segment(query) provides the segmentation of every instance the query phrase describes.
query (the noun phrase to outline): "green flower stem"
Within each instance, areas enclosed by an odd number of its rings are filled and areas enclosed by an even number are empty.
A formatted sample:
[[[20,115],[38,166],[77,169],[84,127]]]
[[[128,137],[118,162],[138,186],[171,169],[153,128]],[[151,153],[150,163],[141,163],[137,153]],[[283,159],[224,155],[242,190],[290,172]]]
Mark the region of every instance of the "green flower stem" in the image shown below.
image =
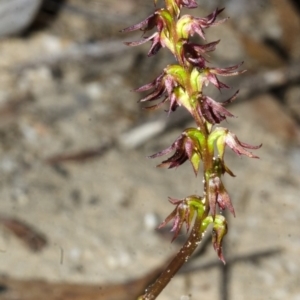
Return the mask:
[[[182,266],[185,262],[186,263],[197,247],[200,243],[202,239],[204,232],[201,232],[201,229],[203,220],[203,216],[197,215],[196,219],[194,223],[189,237],[178,253],[154,283],[154,284],[147,288],[144,295],[138,298],[138,300],[153,300],[157,298],[157,297],[163,290],[168,284]]]

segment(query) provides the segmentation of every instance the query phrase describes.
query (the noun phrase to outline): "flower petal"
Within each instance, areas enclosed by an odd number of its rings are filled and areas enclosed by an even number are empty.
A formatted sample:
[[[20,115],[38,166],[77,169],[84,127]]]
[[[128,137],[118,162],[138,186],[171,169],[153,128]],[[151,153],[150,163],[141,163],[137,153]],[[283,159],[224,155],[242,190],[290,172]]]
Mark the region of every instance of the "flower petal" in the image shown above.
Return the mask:
[[[224,108],[222,104],[217,102],[211,98],[207,96],[202,96],[202,98],[200,101],[201,104],[198,105],[198,110],[210,124],[218,124],[220,123],[228,117],[233,117],[234,115],[230,113],[227,109]]]
[[[140,22],[139,23],[128,27],[121,30],[119,31],[122,32],[131,32],[140,29],[144,30],[142,31],[151,30],[155,25],[155,20],[157,17],[156,13],[152,14],[144,20]]]
[[[251,158],[260,158],[245,149],[258,149],[263,145],[261,144],[257,146],[253,146],[245,143],[240,142],[235,134],[228,132],[225,138],[225,142],[227,146],[231,148],[236,154],[241,155],[245,155]]]
[[[125,42],[126,45],[131,46],[138,46],[147,42],[153,39],[157,34],[158,33],[155,33],[149,37],[144,37],[142,40],[130,42]]]

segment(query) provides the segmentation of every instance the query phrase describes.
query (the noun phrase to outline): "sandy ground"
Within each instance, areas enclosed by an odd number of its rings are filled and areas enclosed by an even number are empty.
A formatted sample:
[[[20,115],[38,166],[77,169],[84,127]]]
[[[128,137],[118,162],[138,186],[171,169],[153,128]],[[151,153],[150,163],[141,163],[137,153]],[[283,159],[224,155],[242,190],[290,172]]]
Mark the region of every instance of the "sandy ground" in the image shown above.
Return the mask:
[[[0,230],[0,274],[19,279],[37,278],[57,282],[92,283],[96,284],[117,283],[143,275],[161,264],[179,248],[180,244],[170,243],[171,236],[164,237],[154,229],[173,209],[167,200],[168,196],[180,198],[193,193],[201,193],[201,179],[194,178],[191,167],[187,164],[176,170],[155,169],[156,161],[147,160],[146,156],[165,148],[179,135],[182,129],[175,127],[133,149],[128,149],[112,142],[123,133],[153,118],[165,117],[163,113],[144,113],[136,102],[139,97],[130,90],[153,78],[166,63],[168,55],[161,53],[157,60],[144,58],[146,47],[110,56],[104,59],[64,60],[57,64],[37,64],[33,67],[25,65],[45,56],[54,57],[69,47],[97,40],[103,41],[124,38],[117,34],[111,36],[112,32],[146,16],[152,9],[142,1],[125,3],[117,1],[85,1],[66,1],[70,6],[62,10],[56,19],[40,30],[31,32],[24,37],[12,37],[0,41],[0,66],[0,211],[2,218],[12,217],[24,221],[46,236],[47,244],[41,251],[32,251],[19,239],[2,226]],[[226,268],[218,260],[211,246],[188,266],[185,273],[177,276],[160,296],[159,300],[182,299],[263,300],[300,299],[300,240],[299,219],[300,213],[299,190],[300,183],[299,86],[295,82],[286,88],[264,93],[232,105],[231,110],[238,118],[228,120],[227,125],[244,141],[253,144],[264,143],[258,153],[260,160],[236,157],[230,151],[226,155],[228,165],[238,177],[226,179],[226,185],[235,205],[236,217],[228,216],[230,227],[226,242]],[[212,39],[220,33],[223,37],[216,59],[226,65],[248,57],[231,25],[212,30]],[[261,35],[276,34],[267,28],[263,17],[248,15],[240,25],[251,33],[251,23],[258,22]],[[98,151],[97,155],[49,164],[49,158],[83,152],[87,150]],[[89,18],[73,11],[72,6],[107,16],[97,19]],[[265,1],[261,14],[278,25],[272,7]],[[248,65],[253,73],[268,69],[268,64],[258,69],[259,63],[249,56]]]

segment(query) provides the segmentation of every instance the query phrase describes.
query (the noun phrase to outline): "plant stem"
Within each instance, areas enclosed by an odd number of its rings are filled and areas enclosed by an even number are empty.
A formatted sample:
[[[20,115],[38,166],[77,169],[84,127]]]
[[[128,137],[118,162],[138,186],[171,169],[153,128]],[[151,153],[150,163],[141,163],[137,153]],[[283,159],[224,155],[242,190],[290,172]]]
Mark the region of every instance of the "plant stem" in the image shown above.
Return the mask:
[[[138,299],[140,300],[153,300],[157,298],[157,297],[167,285],[175,275],[182,266],[188,260],[195,250],[201,241],[204,234],[200,231],[203,219],[198,214],[197,216],[192,229],[189,237],[185,243],[177,254],[169,264],[168,266],[162,273],[154,283],[154,284],[147,288],[145,294]]]

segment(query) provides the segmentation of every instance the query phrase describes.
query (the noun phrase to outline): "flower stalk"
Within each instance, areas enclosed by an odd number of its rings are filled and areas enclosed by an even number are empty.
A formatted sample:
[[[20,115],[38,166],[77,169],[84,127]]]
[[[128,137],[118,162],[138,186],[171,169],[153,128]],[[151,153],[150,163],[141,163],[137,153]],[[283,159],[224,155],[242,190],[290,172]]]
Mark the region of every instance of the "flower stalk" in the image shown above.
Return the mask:
[[[173,221],[174,240],[178,235],[184,223],[190,233],[188,239],[166,269],[159,277],[154,284],[147,288],[144,295],[140,296],[138,300],[154,300],[193,253],[201,241],[208,226],[212,223],[212,244],[220,260],[225,263],[222,251],[222,241],[228,230],[227,222],[221,212],[227,208],[235,217],[235,212],[229,195],[222,181],[224,174],[234,175],[225,163],[225,148],[228,147],[237,154],[254,158],[258,158],[247,149],[258,149],[262,145],[254,146],[241,142],[234,133],[230,132],[227,128],[219,127],[220,123],[233,115],[224,107],[235,99],[238,92],[221,104],[204,93],[204,87],[211,84],[219,90],[230,88],[219,80],[218,76],[230,76],[239,75],[245,71],[240,70],[241,64],[223,68],[211,67],[206,58],[206,54],[215,50],[219,41],[198,44],[190,40],[193,35],[198,35],[200,39],[205,40],[204,30],[222,23],[227,19],[218,20],[218,16],[224,9],[217,9],[206,17],[199,18],[188,15],[181,15],[181,8],[197,8],[196,0],[165,0],[164,8],[157,8],[157,1],[154,0],[155,12],[138,24],[125,28],[121,32],[129,32],[137,30],[143,31],[143,37],[140,41],[128,42],[128,46],[137,46],[147,42],[152,42],[147,56],[155,55],[162,48],[166,48],[173,54],[177,63],[165,67],[161,74],[151,82],[135,90],[139,92],[151,91],[140,102],[148,102],[152,104],[145,108],[152,110],[168,103],[168,115],[180,107],[188,111],[195,122],[195,127],[185,129],[170,147],[149,157],[155,158],[174,152],[171,156],[158,165],[159,167],[176,168],[189,159],[196,177],[202,164],[203,172],[203,196],[193,195],[180,200],[171,198],[168,200],[176,207],[160,226],[165,226],[168,222]],[[147,32],[156,28],[155,32],[147,37]]]

